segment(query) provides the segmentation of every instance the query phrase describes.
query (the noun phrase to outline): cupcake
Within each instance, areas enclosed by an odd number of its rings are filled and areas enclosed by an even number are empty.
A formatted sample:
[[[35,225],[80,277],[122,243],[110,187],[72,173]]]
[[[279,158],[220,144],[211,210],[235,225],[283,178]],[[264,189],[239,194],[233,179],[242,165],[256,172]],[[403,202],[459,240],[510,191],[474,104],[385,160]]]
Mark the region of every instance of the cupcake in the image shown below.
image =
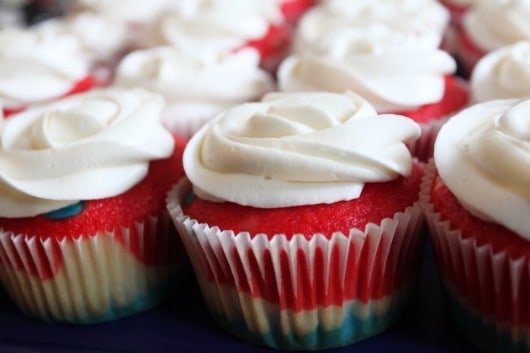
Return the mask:
[[[90,75],[88,59],[82,54],[79,43],[75,37],[69,34],[58,35],[36,29],[11,29],[0,30],[0,99],[3,104],[5,117],[20,111],[32,105],[51,101],[69,95],[87,90],[93,87],[95,79]]]
[[[211,119],[219,112],[233,105],[248,101],[259,100],[264,93],[272,89],[273,81],[271,75],[259,68],[259,55],[257,51],[250,48],[234,52],[228,52],[216,49],[197,51],[186,51],[177,47],[158,47],[150,49],[134,51],[127,55],[121,62],[117,70],[113,86],[120,87],[141,87],[162,94],[165,99],[166,105],[162,113],[162,120],[165,126],[175,133],[187,138],[197,131],[204,123]]]
[[[45,31],[49,31],[49,35],[55,35],[60,36],[66,34],[70,34],[76,37],[80,44],[81,50],[89,62],[91,74],[98,80],[98,85],[102,86],[106,85],[111,81],[115,66],[128,49],[130,40],[127,28],[125,24],[118,22],[107,16],[90,12],[84,12],[64,17],[58,17],[44,21],[38,25],[39,30]]]
[[[242,104],[226,111],[202,128],[188,143],[183,158],[187,178],[180,181],[168,195],[168,207],[190,258],[207,305],[220,326],[243,340],[280,349],[321,349],[347,345],[375,335],[390,326],[401,314],[414,285],[422,249],[422,213],[417,199],[423,170],[414,163],[404,141],[419,137],[420,127],[411,120],[401,116],[378,115],[366,101],[354,94],[312,93],[271,93],[260,102]]]
[[[175,3],[182,2],[173,0],[151,0],[147,1],[143,0],[75,0],[71,5],[68,14],[74,14],[88,12],[102,15],[112,19],[112,21],[126,25],[133,32],[141,31],[143,27],[155,20],[161,13],[177,6]]]
[[[458,35],[458,57],[462,64],[462,71],[465,76],[469,76],[478,60],[489,52],[520,41],[530,39],[530,28],[528,20],[530,16],[530,5],[527,1],[521,0],[508,1],[494,0],[477,1],[477,2],[464,16],[461,29]]]
[[[172,136],[159,122],[163,102],[160,96],[139,89],[135,90],[96,90],[32,108],[3,121],[0,138],[2,142],[0,222],[0,281],[11,298],[24,313],[31,317],[49,322],[90,323],[111,320],[150,308],[160,300],[182,265],[185,257],[165,205],[165,196],[171,185],[183,175],[181,160],[184,142]]]
[[[296,52],[318,52],[323,38],[327,37],[330,32],[342,31],[353,27],[362,30],[365,26],[375,24],[382,24],[398,31],[413,33],[436,46],[440,46],[443,40],[445,31],[450,19],[449,12],[439,3],[435,0],[358,0],[354,1],[348,0],[326,0],[321,2],[306,13],[301,19],[293,40]]]
[[[522,98],[526,96],[530,96],[530,40],[520,42],[500,48],[489,53],[480,59],[475,66],[470,79],[470,89],[471,97],[473,102],[482,102],[495,99],[516,98]]]
[[[256,49],[260,54],[261,66],[272,72],[289,49],[291,30],[279,8],[277,1],[249,0],[219,0],[215,1],[197,0],[178,3],[177,8],[163,13],[157,20],[152,22],[139,39],[138,47],[145,48],[160,46],[176,46],[188,52],[207,49],[216,49],[228,51],[235,51],[250,47]]]
[[[456,63],[449,54],[435,46],[426,38],[411,31],[400,31],[383,24],[373,23],[360,28],[341,29],[334,31],[330,31],[326,37],[321,38],[318,52],[302,52],[294,54],[283,61],[278,71],[278,86],[281,91],[326,91],[340,93],[350,89],[368,100],[379,113],[396,113],[410,117],[422,126],[422,137],[410,146],[414,154],[422,160],[426,160],[431,156],[436,134],[446,118],[466,105],[468,100],[468,91],[464,82],[455,77]]]
[[[453,116],[440,130],[435,147],[434,158],[423,184],[421,197],[433,239],[434,247],[448,303],[448,308],[457,326],[474,343],[487,352],[530,352],[528,328],[530,309],[527,298],[530,285],[528,269],[530,265],[530,223],[527,218],[530,211],[530,185],[527,178],[530,153],[528,146],[528,116],[530,108],[530,99],[516,99],[494,100],[474,105]]]

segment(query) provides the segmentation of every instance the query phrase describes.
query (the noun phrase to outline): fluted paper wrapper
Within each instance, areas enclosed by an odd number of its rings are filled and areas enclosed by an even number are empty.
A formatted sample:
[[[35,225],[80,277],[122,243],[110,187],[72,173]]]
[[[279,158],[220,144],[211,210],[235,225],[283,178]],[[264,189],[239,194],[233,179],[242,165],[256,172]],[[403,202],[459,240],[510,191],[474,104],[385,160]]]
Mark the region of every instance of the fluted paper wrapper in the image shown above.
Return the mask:
[[[505,251],[493,251],[490,244],[478,244],[472,236],[463,234],[461,230],[453,229],[449,221],[444,221],[439,213],[435,211],[430,199],[430,189],[436,171],[432,160],[428,165],[422,186],[421,199],[432,238],[440,274],[442,278],[450,311],[456,323],[469,339],[484,350],[490,352],[530,352],[530,334],[528,325],[530,314],[530,302],[527,297],[530,290],[530,258],[513,258]]]
[[[444,124],[448,121],[449,117],[445,117],[440,119],[436,119],[425,123],[420,124],[421,130],[421,134],[419,138],[414,141],[407,143],[407,146],[410,151],[412,155],[422,162],[426,162],[433,156],[434,148],[435,141],[439,131]]]
[[[23,312],[29,316],[51,322],[90,323],[105,321],[132,314],[151,307],[159,301],[170,282],[178,265],[175,259],[175,244],[178,237],[167,212],[163,212],[157,217],[150,217],[142,222],[138,222],[133,229],[122,228],[115,232],[102,232],[92,235],[81,235],[75,238],[57,237],[44,239],[24,234],[15,234],[0,229],[0,279],[8,294]],[[145,264],[137,259],[163,259],[159,264]]]
[[[319,349],[346,345],[374,335],[388,327],[399,315],[411,291],[419,266],[423,248],[423,216],[418,202],[404,211],[384,220],[379,224],[369,224],[365,230],[352,229],[349,235],[336,232],[329,237],[317,233],[308,239],[300,233],[289,239],[281,234],[268,237],[264,234],[251,235],[245,232],[237,234],[230,230],[224,231],[202,224],[183,215],[180,204],[190,189],[189,181],[182,179],[168,195],[168,208],[178,229],[193,266],[204,297],[213,315],[225,329],[249,341],[280,349]]]

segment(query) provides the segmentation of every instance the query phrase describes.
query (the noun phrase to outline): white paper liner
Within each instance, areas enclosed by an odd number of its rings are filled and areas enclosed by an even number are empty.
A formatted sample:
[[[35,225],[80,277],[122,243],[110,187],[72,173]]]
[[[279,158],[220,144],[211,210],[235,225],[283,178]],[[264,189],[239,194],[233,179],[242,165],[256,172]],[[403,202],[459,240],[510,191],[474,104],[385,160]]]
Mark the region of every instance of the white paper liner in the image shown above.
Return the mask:
[[[494,327],[496,332],[500,336],[511,337],[514,343],[526,342],[530,350],[530,333],[527,325],[521,322],[527,322],[530,315],[530,303],[528,299],[528,293],[530,289],[530,258],[513,258],[505,251],[493,252],[491,244],[484,244],[478,245],[474,238],[468,236],[464,237],[462,231],[457,229],[452,229],[450,222],[442,219],[441,214],[434,211],[434,207],[430,199],[430,190],[435,174],[435,167],[432,159],[427,166],[420,195],[420,199],[433,240],[433,245],[439,269],[445,286],[448,291],[471,315],[480,319],[485,327]],[[475,337],[476,332],[468,330],[467,334],[476,341],[482,337]]]
[[[369,311],[358,316],[383,315],[402,306],[405,301],[398,294],[414,281],[419,268],[423,247],[423,217],[419,202],[390,218],[384,219],[380,225],[368,224],[365,231],[353,228],[348,236],[338,232],[327,238],[321,234],[314,234],[309,241],[302,234],[296,234],[289,241],[283,234],[277,234],[269,240],[264,233],[253,236],[245,232],[237,234],[199,223],[183,214],[180,204],[190,189],[189,180],[183,179],[168,193],[168,208],[182,239],[211,312],[230,321],[243,323],[252,332],[262,333],[272,327],[279,328],[284,335],[307,333],[300,327],[298,316],[284,314],[288,310],[294,311],[291,303],[296,302],[298,307],[305,310],[320,309],[331,306],[330,297],[336,298],[333,304],[343,310],[352,309],[346,303],[356,301],[365,302],[385,299],[391,302],[382,311],[368,304],[363,308]],[[353,313],[320,310],[317,324],[321,330],[328,326],[325,321],[342,320]],[[262,295],[269,290],[269,299]],[[231,295],[237,290],[238,296]],[[298,293],[293,297],[288,293]],[[227,286],[233,290],[227,292]]]
[[[33,317],[53,322],[89,323],[109,320],[134,313],[152,306],[161,299],[164,290],[174,279],[175,271],[179,265],[175,261],[157,265],[147,265],[138,260],[153,256],[149,251],[166,251],[157,255],[166,259],[174,259],[176,254],[175,243],[176,234],[167,213],[162,211],[159,217],[149,217],[146,221],[136,223],[135,229],[122,228],[119,232],[102,232],[89,236],[81,235],[73,240],[59,237],[42,240],[37,237],[0,230],[0,279],[8,294],[24,313]],[[156,235],[155,247],[146,246],[147,237]],[[123,237],[123,242],[118,242],[117,237]],[[54,272],[50,279],[49,272]]]

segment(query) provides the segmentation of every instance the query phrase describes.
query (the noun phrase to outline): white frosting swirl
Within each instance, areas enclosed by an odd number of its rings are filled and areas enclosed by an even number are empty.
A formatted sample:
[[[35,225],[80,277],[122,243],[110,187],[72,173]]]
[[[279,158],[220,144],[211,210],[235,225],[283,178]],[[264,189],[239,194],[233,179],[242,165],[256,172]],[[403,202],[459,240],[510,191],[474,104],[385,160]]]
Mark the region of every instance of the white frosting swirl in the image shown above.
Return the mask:
[[[173,47],[160,47],[148,50],[133,52],[124,58],[117,71],[115,85],[125,87],[133,85],[139,86],[162,94],[166,100],[166,107],[163,114],[163,122],[173,130],[178,132],[180,127],[193,119],[198,118],[204,121],[211,118],[219,112],[235,104],[258,99],[267,91],[272,88],[272,79],[269,74],[259,68],[259,54],[253,49],[242,50],[235,53],[214,50],[189,52]]]
[[[127,33],[127,27],[123,24],[103,15],[90,12],[83,12],[72,16],[56,18],[45,21],[38,25],[39,30],[43,30],[50,31],[50,35],[63,35],[69,33],[73,35],[78,39],[85,54],[91,60],[106,60],[117,54],[125,48],[129,39]]]
[[[189,0],[184,1],[182,0],[175,1],[175,0],[97,0],[77,0],[74,6],[74,12],[80,12],[87,11],[104,15],[111,18],[115,21],[131,24],[145,24],[154,20],[163,12],[178,5],[174,3],[185,2],[189,2]]]
[[[185,171],[194,186],[194,190],[199,197],[216,201],[223,200],[256,207],[269,208],[334,202],[357,198],[361,193],[364,183],[389,181],[400,175],[409,175],[413,160],[404,142],[420,136],[420,127],[410,119],[395,115],[380,115],[363,99],[353,94],[320,93],[274,93],[266,95],[262,102],[239,105],[223,113],[203,128],[189,141],[183,157]]]
[[[370,24],[381,24],[400,31],[412,33],[417,37],[421,37],[435,47],[439,46],[443,38],[445,30],[449,22],[450,16],[448,10],[442,5],[434,0],[327,0],[316,6],[305,14],[301,20],[295,38],[295,47],[297,52],[319,52],[322,39],[326,37],[329,33],[355,27],[361,29]]]
[[[115,79],[115,85],[123,87],[139,86],[161,94],[165,97],[166,105],[163,115],[164,124],[177,133],[181,133],[192,120],[199,119],[203,123],[212,118],[219,112],[235,104],[258,99],[267,91],[272,90],[272,79],[269,74],[259,68],[259,54],[254,49],[248,49],[235,52],[227,52],[215,50],[190,52],[174,47],[160,47],[141,51],[136,51],[129,54],[123,59],[118,68]]]
[[[142,180],[146,174],[150,160],[168,157],[172,153],[174,142],[172,136],[159,122],[163,99],[155,94],[138,89],[129,91],[113,90],[94,91],[70,97],[57,102],[33,108],[3,122],[0,132],[0,217],[27,217],[51,211],[84,200],[104,198],[121,194]]]
[[[480,48],[486,52],[488,52],[519,41],[530,39],[530,2],[523,0],[485,0],[477,1],[474,5],[466,14],[463,19],[463,28],[472,41]]]
[[[168,45],[180,47],[191,51],[206,48],[212,48],[230,50],[240,46],[249,40],[261,38],[265,35],[271,24],[276,24],[282,22],[283,18],[278,6],[274,1],[252,0],[193,0],[180,2],[176,9],[165,13],[147,29],[140,41],[143,46],[161,46]]]
[[[500,224],[530,241],[530,177],[530,100],[507,99],[490,101],[474,105],[462,111],[453,117],[440,129],[435,146],[434,160],[443,181],[464,207],[479,218]]]
[[[340,93],[350,89],[369,101],[378,112],[392,112],[414,109],[423,105],[437,102],[442,99],[445,88],[444,76],[452,74],[456,71],[456,63],[449,54],[425,42],[410,32],[401,32],[382,25],[372,25],[361,28],[352,28],[332,32],[320,43],[326,52],[320,55],[304,54],[292,56],[283,62],[278,71],[279,88],[283,91],[327,91]]]
[[[480,59],[473,70],[470,81],[471,92],[473,101],[477,102],[481,102],[494,99],[511,98],[521,98],[530,95],[530,41],[524,41],[495,50]]]
[[[6,108],[17,108],[32,103],[40,102],[61,96],[68,92],[74,84],[88,75],[89,64],[87,58],[82,54],[79,43],[74,36],[67,34],[53,34],[48,31],[36,29],[5,29],[0,32],[0,98]]]

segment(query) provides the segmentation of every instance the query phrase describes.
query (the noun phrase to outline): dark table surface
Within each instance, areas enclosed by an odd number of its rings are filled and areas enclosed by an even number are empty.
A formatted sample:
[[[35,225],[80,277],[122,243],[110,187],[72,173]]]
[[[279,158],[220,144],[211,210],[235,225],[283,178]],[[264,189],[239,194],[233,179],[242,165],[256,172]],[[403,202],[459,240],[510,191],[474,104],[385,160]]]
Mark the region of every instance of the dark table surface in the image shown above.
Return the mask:
[[[276,352],[269,349],[255,346],[239,341],[223,331],[213,322],[201,297],[193,277],[190,275],[179,290],[158,307],[137,315],[107,323],[87,326],[57,325],[46,324],[23,317],[4,294],[0,294],[0,352],[27,353],[127,352],[205,352],[222,351],[238,353],[255,352]],[[438,277],[430,244],[427,242],[423,268],[418,289],[410,306],[401,320],[386,332],[374,337],[347,347],[330,350],[332,352],[353,352],[357,353],[374,352],[412,353],[417,352],[429,353],[460,352],[474,353],[479,352],[464,339],[455,329],[449,317],[446,315]]]

